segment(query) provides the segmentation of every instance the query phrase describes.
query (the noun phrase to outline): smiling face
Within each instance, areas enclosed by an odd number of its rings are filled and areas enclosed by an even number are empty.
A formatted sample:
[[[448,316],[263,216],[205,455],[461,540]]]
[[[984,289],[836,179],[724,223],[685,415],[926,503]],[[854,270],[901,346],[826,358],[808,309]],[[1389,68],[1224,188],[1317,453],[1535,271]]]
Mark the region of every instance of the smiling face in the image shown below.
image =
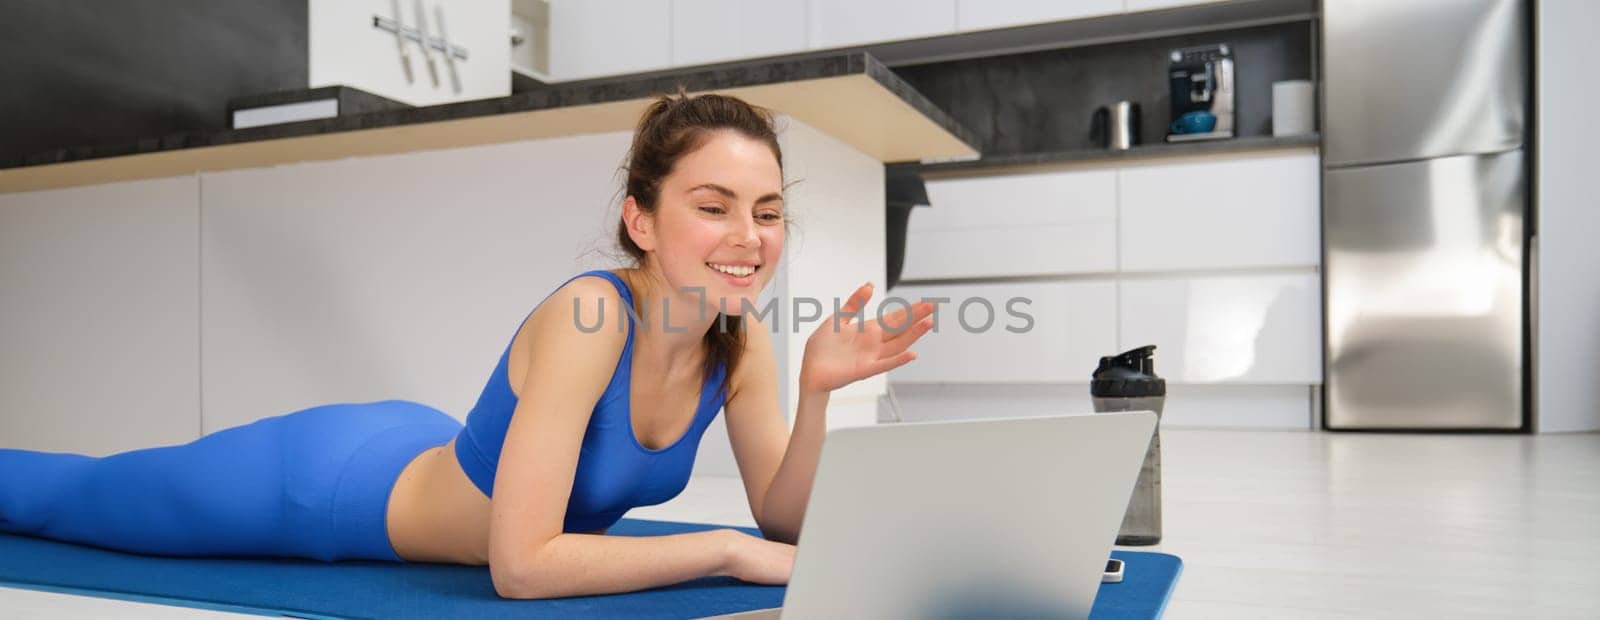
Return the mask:
[[[709,131],[702,145],[679,158],[661,184],[653,214],[644,211],[631,195],[624,202],[624,215],[630,237],[647,254],[643,268],[666,283],[675,299],[699,302],[695,287],[705,291],[706,317],[724,310],[737,315],[742,307],[757,308],[757,297],[772,278],[783,249],[785,230],[781,167],[768,145],[731,130]]]

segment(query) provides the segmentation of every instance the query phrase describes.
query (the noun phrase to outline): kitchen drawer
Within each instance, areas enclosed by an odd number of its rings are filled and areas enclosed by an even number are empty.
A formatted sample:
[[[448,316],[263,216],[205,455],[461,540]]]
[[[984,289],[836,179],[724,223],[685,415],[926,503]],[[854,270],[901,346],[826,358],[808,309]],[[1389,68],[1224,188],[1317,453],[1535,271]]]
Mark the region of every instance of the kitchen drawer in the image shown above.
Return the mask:
[[[1074,273],[1108,273],[1116,270],[1116,171],[1100,170],[936,180],[927,183],[931,207],[913,209],[909,222],[903,276],[904,280]]]
[[[1128,278],[1120,281],[1120,342],[1123,349],[1154,343],[1158,348],[1155,356],[1157,373],[1177,383],[1320,384],[1322,380],[1321,295],[1319,278],[1315,273],[1164,278]]]
[[[952,301],[939,304],[937,331],[928,332],[914,347],[919,359],[890,373],[892,382],[1033,383],[1057,383],[1069,380],[1086,380],[1100,356],[1116,353],[1115,312],[1116,283],[1110,279],[1066,282],[898,286],[887,295],[913,301],[931,297],[946,297]],[[987,316],[979,303],[971,299],[984,299],[994,308],[993,323],[987,330],[979,329]],[[957,316],[964,302],[966,306],[966,330]],[[1026,298],[1030,303],[1007,304],[1013,298]],[[1023,331],[1014,334],[1008,327]]]
[[[1297,151],[1215,160],[1191,160],[1126,167],[1119,174],[1120,218],[1119,247],[1122,271],[1146,271],[1316,266],[1320,264],[1320,174],[1316,151]]]

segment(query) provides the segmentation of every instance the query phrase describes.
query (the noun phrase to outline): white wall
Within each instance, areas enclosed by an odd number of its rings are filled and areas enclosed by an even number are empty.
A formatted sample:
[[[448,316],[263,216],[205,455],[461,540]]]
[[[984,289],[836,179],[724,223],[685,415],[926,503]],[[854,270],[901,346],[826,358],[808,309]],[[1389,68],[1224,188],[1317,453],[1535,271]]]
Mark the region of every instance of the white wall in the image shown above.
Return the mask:
[[[454,93],[447,60],[438,52],[431,52],[438,81],[435,85],[422,50],[414,43],[408,43],[412,79],[408,83],[395,35],[373,27],[373,15],[394,18],[393,0],[308,0],[309,87],[346,85],[416,106],[510,95],[510,40],[511,12],[509,0],[398,0],[402,19],[409,28],[418,26],[417,7],[422,6],[428,32],[436,36],[441,32],[438,12],[443,11],[445,32],[451,42],[468,49],[468,60],[454,62],[463,91]]]
[[[197,240],[199,205],[198,180],[193,176],[24,193],[0,194],[0,446],[101,455],[132,449],[187,442],[200,436],[199,303]]]
[[[613,238],[628,131],[232,171],[177,178],[0,196],[0,297],[6,319],[0,329],[0,446],[100,454],[187,441],[210,432],[322,404],[397,399],[418,401],[464,419],[523,317],[564,279],[583,269],[616,267]],[[882,164],[794,119],[780,118],[791,207],[800,222],[771,295],[844,296],[868,278],[884,287]],[[882,377],[840,390],[830,405],[829,426],[873,423]],[[737,474],[721,421],[704,436],[698,473]],[[816,321],[776,341],[785,394],[794,394],[804,340]]]
[[[1591,56],[1593,35],[1600,24],[1600,4],[1586,0],[1543,0],[1537,4],[1537,181],[1537,245],[1539,274],[1537,320],[1537,431],[1548,432],[1600,430],[1600,262],[1594,254],[1594,242],[1600,235],[1600,203],[1594,190],[1594,171],[1600,168],[1600,129],[1593,120],[1593,103],[1600,95],[1586,61]]]
[[[607,248],[614,208],[609,201],[621,183],[613,176],[629,143],[627,131],[545,140],[204,174],[201,248],[204,270],[201,334],[205,363],[205,431],[210,432],[268,416],[326,403],[400,399],[422,402],[462,419],[475,402],[497,360],[527,313],[567,277],[589,266],[612,266],[601,253],[585,257],[587,250]]]
[[[823,305],[820,319],[799,324],[798,334],[791,323],[786,325],[787,345],[786,394],[796,394],[806,338],[832,313],[835,298],[842,305],[861,283],[874,282],[874,295],[865,310],[875,317],[879,302],[887,296],[884,173],[881,163],[844,143],[792,119],[785,119],[783,142],[786,183],[792,184],[786,193],[797,224],[786,245],[787,296],[817,298]],[[878,397],[886,392],[886,379],[882,374],[843,388],[829,397],[828,428],[875,423]],[[784,303],[786,314],[793,307]]]

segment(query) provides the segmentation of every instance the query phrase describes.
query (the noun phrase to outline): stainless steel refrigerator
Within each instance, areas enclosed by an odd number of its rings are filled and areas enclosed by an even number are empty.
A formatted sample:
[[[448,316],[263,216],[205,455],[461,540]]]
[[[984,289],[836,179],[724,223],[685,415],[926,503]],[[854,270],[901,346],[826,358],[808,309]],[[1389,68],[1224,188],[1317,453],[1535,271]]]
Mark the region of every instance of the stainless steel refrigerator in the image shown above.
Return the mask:
[[[1529,385],[1529,237],[1528,164],[1524,152],[1529,94],[1528,5],[1518,0],[1322,0],[1323,74],[1325,349],[1324,421],[1327,429],[1523,429]]]

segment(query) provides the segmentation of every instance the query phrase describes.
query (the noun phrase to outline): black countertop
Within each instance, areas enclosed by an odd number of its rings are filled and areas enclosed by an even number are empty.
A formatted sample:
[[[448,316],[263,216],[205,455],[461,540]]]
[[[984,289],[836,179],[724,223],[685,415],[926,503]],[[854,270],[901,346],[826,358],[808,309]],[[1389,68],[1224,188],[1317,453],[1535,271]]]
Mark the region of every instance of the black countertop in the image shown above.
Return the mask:
[[[688,92],[718,91],[790,82],[857,75],[867,76],[968,146],[978,143],[970,130],[960,125],[876,59],[862,52],[825,54],[774,60],[729,63],[685,70],[668,70],[636,75],[569,82],[517,93],[505,97],[413,108],[374,111],[331,118],[251,128],[177,133],[151,137],[132,143],[81,146],[57,149],[0,162],[0,169],[30,167],[132,155],[446,121],[557,108],[634,100],[677,91],[681,87]]]

